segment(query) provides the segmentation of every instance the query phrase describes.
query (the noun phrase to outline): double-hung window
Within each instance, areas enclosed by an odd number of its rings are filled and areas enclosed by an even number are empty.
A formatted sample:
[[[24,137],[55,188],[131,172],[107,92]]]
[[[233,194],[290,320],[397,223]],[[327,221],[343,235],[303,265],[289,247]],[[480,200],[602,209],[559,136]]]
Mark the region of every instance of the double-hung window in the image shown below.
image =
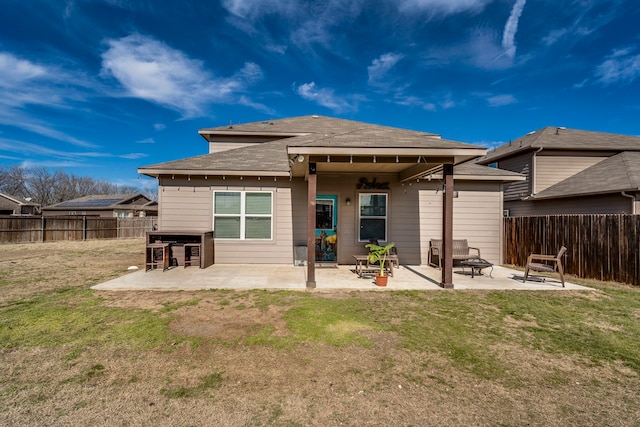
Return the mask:
[[[214,196],[214,225],[215,237],[221,239],[243,239],[272,240],[273,207],[272,202],[273,197],[271,192],[257,191],[215,191]]]
[[[359,241],[368,241],[371,239],[376,239],[380,241],[387,241],[387,193],[359,193]]]

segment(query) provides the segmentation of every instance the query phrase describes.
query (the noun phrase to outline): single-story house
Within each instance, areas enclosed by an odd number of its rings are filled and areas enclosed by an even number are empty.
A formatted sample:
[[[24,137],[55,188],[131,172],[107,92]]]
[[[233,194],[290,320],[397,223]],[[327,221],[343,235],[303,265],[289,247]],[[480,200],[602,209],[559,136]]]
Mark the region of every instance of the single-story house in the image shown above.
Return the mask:
[[[504,184],[504,211],[510,216],[577,214],[640,214],[640,137],[617,134],[570,129],[559,127],[545,127],[498,147],[476,161],[480,164],[492,166],[522,174],[527,180]]]
[[[157,216],[158,212],[158,203],[141,194],[114,194],[110,195],[89,195],[48,206],[42,208],[42,212],[43,216],[81,216],[112,217],[129,218],[134,217]]]
[[[214,231],[215,263],[250,263],[291,264],[304,253],[308,262],[307,287],[315,286],[315,264],[354,264],[353,255],[366,254],[365,244],[376,238],[380,243],[395,242],[401,264],[426,265],[430,239],[444,239],[445,243],[442,287],[452,287],[451,239],[467,239],[470,245],[479,247],[483,258],[496,263],[501,263],[502,221],[502,183],[522,179],[522,175],[467,162],[487,153],[485,149],[471,144],[445,140],[435,134],[313,115],[203,129],[198,133],[209,142],[209,154],[138,168],[139,173],[158,178],[158,231]]]
[[[32,202],[31,200],[16,196],[7,195],[7,194],[0,193],[0,215],[34,216],[40,213],[40,204]]]

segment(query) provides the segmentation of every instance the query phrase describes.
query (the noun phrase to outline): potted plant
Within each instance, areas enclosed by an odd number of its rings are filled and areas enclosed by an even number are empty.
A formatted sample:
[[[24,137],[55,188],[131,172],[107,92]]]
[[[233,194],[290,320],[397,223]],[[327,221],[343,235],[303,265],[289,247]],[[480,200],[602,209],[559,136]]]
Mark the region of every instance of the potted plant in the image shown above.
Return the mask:
[[[374,264],[379,262],[380,270],[379,274],[376,274],[376,286],[386,286],[388,277],[385,273],[385,269],[386,257],[389,250],[395,246],[395,243],[390,243],[385,246],[380,246],[376,244],[371,243],[364,246],[369,249],[368,262]]]

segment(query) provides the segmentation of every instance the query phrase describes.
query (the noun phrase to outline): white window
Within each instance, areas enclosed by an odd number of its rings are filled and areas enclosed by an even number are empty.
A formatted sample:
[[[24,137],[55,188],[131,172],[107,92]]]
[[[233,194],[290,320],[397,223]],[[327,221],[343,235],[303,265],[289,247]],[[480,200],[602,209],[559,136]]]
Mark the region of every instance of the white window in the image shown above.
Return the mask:
[[[380,241],[387,241],[387,193],[359,193],[359,241],[364,242],[374,238]]]
[[[272,192],[250,191],[215,191],[214,196],[214,225],[215,237],[219,239],[243,239],[272,240]]]

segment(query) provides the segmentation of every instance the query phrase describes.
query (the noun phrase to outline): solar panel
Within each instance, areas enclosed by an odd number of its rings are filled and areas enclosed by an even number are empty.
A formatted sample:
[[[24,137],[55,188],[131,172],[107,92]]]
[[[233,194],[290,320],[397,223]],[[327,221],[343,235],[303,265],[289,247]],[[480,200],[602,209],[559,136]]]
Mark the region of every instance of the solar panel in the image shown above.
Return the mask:
[[[60,207],[67,208],[76,207],[107,207],[112,205],[122,200],[123,199],[117,198],[108,198],[106,199],[91,199],[84,201],[71,201],[63,202],[57,206]]]

